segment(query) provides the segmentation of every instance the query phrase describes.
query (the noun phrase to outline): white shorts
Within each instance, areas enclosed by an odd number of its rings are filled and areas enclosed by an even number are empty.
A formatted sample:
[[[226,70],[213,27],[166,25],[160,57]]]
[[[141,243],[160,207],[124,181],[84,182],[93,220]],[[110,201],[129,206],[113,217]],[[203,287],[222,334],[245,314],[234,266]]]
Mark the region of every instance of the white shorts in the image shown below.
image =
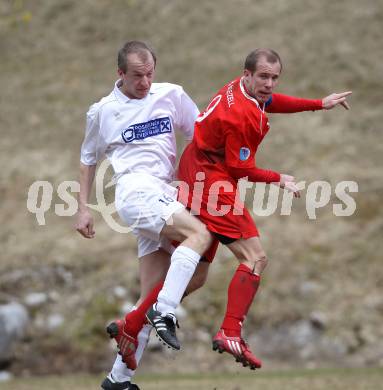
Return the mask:
[[[159,179],[149,175],[148,174],[126,174],[119,178],[116,188],[115,196],[117,201],[115,203],[118,214],[125,224],[131,227],[133,234],[137,236],[138,244],[138,256],[140,257],[153,252],[161,247],[168,251],[171,251],[171,243],[165,238],[160,238],[160,234],[165,224],[173,214],[185,209],[184,205],[177,201],[177,189]]]

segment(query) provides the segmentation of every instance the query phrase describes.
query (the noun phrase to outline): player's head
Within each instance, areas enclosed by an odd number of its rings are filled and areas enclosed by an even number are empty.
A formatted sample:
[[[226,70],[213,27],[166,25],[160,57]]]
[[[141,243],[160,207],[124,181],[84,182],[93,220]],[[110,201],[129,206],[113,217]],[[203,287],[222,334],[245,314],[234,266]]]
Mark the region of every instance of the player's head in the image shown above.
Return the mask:
[[[135,99],[141,99],[147,96],[148,94],[153,80],[156,63],[156,56],[153,50],[143,42],[137,41],[129,41],[118,51],[118,73],[122,81],[121,91],[130,98]]]
[[[249,94],[255,98],[261,103],[266,102],[270,97],[277,82],[282,69],[282,63],[279,54],[271,49],[256,49],[250,52],[246,58],[244,68],[244,80],[246,88]]]

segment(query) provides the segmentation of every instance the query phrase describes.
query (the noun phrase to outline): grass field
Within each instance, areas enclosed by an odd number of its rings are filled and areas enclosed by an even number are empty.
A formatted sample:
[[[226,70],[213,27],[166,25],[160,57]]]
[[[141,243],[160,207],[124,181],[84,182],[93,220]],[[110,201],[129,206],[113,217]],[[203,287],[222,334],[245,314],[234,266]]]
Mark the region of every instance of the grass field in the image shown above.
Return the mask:
[[[269,371],[262,372],[213,375],[178,375],[174,378],[167,376],[137,376],[137,382],[142,389],[149,390],[181,389],[186,390],[240,390],[245,389],[280,390],[371,390],[378,390],[382,388],[383,378],[383,370],[375,368],[367,369],[326,369],[304,370]],[[0,390],[46,390],[50,389],[61,390],[87,390],[99,388],[102,377],[94,376],[67,376],[63,377],[45,377],[26,379],[16,379],[6,383],[0,384]]]

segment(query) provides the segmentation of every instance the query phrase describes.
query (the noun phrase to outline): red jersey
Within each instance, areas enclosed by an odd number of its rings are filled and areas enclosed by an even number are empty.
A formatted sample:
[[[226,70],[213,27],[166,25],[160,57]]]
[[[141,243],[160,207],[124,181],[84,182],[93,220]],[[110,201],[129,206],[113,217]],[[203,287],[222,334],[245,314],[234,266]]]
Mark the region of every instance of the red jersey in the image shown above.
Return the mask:
[[[187,185],[180,189],[179,199],[207,226],[208,230],[234,239],[255,237],[259,235],[257,228],[249,212],[237,194],[238,179],[247,176],[251,182],[280,182],[280,173],[262,169],[256,167],[255,156],[258,147],[269,130],[269,124],[266,112],[285,113],[322,109],[322,101],[292,97],[280,94],[273,94],[267,103],[260,105],[257,100],[246,92],[241,77],[230,82],[219,91],[212,100],[206,110],[197,118],[193,142],[188,145],[182,155],[179,163],[178,178]],[[214,256],[217,245],[216,241],[207,255],[210,261]],[[202,189],[199,180],[204,180]]]
[[[199,150],[206,152],[224,162],[230,174],[235,178],[246,176],[252,181],[278,182],[281,178],[277,172],[256,169],[255,155],[259,145],[269,130],[269,123],[266,112],[277,112],[284,113],[323,109],[321,100],[302,99],[274,93],[269,100],[261,106],[255,98],[247,94],[242,78],[237,78],[226,85],[217,93],[203,113],[197,118],[195,126],[194,141]]]

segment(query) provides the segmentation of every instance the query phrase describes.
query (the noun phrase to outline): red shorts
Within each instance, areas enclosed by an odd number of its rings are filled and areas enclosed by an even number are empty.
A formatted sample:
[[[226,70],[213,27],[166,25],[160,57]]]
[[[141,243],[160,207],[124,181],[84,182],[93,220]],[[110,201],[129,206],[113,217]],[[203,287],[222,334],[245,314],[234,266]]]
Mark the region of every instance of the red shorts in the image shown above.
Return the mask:
[[[213,158],[198,149],[193,142],[187,146],[181,157],[178,170],[179,190],[178,200],[182,203],[207,226],[209,231],[220,234],[233,239],[247,238],[259,236],[255,223],[249,212],[239,198],[239,193],[237,190],[237,181],[230,176],[226,171],[224,163]],[[212,253],[216,251],[219,244],[214,242],[208,257],[212,259]]]

